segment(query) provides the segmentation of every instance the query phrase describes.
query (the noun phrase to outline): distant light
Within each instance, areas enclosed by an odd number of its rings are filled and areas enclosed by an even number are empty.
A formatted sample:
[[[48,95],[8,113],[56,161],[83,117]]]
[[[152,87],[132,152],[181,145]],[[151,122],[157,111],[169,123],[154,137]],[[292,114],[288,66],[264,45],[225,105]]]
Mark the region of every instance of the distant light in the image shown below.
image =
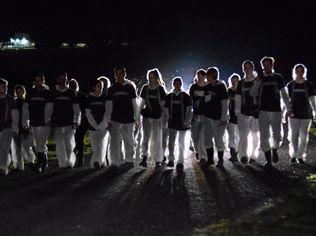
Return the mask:
[[[65,42],[64,42],[62,43],[61,43],[60,47],[63,48],[69,48],[69,43]]]
[[[87,44],[85,43],[77,43],[75,46],[75,48],[86,48],[87,46]]]
[[[20,44],[26,46],[30,45],[29,44],[29,42],[26,38],[22,38],[22,40],[20,40]]]

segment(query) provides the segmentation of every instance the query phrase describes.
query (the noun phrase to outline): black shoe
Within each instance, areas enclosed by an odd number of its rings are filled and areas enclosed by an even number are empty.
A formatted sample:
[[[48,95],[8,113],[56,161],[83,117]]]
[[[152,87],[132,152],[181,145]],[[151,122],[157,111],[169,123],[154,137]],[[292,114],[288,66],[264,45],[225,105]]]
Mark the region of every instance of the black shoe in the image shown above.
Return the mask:
[[[34,170],[33,171],[37,173],[37,174],[42,173],[42,167],[44,160],[45,156],[44,158],[45,154],[43,153],[37,153],[37,160],[35,164],[30,167]]]
[[[95,161],[93,165],[95,170],[100,170],[101,168],[100,164],[98,163],[100,162]]]
[[[222,167],[224,163],[223,157],[224,153],[223,151],[218,151],[218,160],[217,167]]]
[[[139,165],[143,167],[147,167],[147,156],[143,156],[143,158]]]
[[[272,159],[271,155],[272,157],[271,151],[268,151],[264,152],[265,156],[268,166],[271,165],[272,167]]]
[[[237,155],[235,156],[231,156],[228,160],[232,162],[238,162],[238,160]]]
[[[256,162],[256,160],[252,158],[250,158],[249,163],[250,164],[255,164]]]
[[[47,154],[45,153],[44,152],[43,156],[41,168],[41,172],[44,173],[47,171],[48,167],[48,163]]]
[[[297,163],[297,159],[295,158],[291,158],[291,162],[290,160],[291,164],[296,164]]]
[[[184,171],[184,165],[182,163],[178,163],[176,166],[176,170],[177,174],[182,174]]]
[[[161,167],[161,163],[160,162],[156,162],[155,165],[155,169],[157,169]]]
[[[199,154],[197,153],[194,155],[196,156],[196,160],[199,160]]]
[[[238,154],[234,148],[230,148],[230,154],[231,158],[230,156],[229,161],[233,162],[238,161],[237,154]]]
[[[277,150],[279,149],[273,149],[272,152],[272,159],[273,163],[277,163],[279,159],[279,158]]]
[[[248,157],[244,156],[242,157],[241,158],[241,163],[246,164],[248,164]]]
[[[300,164],[305,164],[305,162],[302,158],[298,158],[299,165]]]
[[[167,159],[166,156],[163,156],[162,164],[166,164],[165,163]]]
[[[271,162],[267,162],[264,167],[265,170],[269,170],[273,169],[272,163]]]
[[[167,167],[174,167],[174,161],[169,161],[167,165]]]
[[[207,150],[206,148],[207,154],[207,158],[208,156],[207,163],[205,164],[209,165],[213,165],[215,164],[214,161],[214,149],[212,148],[208,148]]]
[[[201,167],[202,168],[206,168],[207,167],[207,163],[206,159],[202,158],[201,158],[199,162],[199,163]]]

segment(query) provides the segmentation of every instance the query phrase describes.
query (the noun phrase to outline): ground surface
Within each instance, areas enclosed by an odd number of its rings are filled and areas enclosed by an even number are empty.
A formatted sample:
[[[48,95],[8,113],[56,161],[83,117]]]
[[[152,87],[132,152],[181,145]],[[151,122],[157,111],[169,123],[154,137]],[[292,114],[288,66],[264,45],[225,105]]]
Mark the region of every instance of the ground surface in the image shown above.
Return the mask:
[[[225,169],[219,169],[212,167],[207,170],[202,170],[191,152],[187,150],[186,157],[184,186],[176,181],[174,169],[163,167],[154,172],[153,163],[146,169],[137,166],[131,169],[121,166],[118,171],[107,168],[97,171],[88,168],[88,164],[85,168],[70,170],[61,170],[56,167],[56,160],[49,161],[52,170],[42,175],[35,175],[29,168],[23,174],[12,174],[4,178],[0,178],[0,235],[316,235],[316,162],[315,158],[316,148],[316,138],[312,135],[308,149],[309,162],[305,165],[290,166],[286,146],[281,149],[281,160],[273,171],[267,172],[263,169],[264,160],[260,157],[259,161],[254,165],[231,164],[227,161],[228,153],[225,158]]]

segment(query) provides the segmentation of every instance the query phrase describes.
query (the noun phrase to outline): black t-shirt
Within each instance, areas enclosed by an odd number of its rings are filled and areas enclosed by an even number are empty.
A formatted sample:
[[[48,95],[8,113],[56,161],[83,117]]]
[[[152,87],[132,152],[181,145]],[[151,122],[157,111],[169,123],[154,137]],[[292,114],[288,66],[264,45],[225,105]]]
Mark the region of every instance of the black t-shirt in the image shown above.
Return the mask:
[[[123,123],[131,123],[135,121],[134,117],[134,113],[132,100],[136,98],[136,91],[133,85],[126,83],[125,85],[121,85],[117,83],[114,83],[113,85],[109,87],[107,99],[113,103],[113,108],[111,116],[111,120],[116,122]]]
[[[279,112],[281,111],[280,100],[280,90],[281,90],[286,86],[285,81],[282,75],[275,73],[271,75],[264,75],[261,79],[261,85],[259,89],[259,111]]]
[[[239,81],[237,89],[237,94],[241,96],[241,114],[248,116],[252,116],[256,118],[258,118],[258,112],[259,114],[258,107],[258,96],[254,97],[252,97],[249,93],[249,92],[251,88],[254,84],[254,80],[250,81],[245,80],[247,79],[243,79]]]
[[[238,119],[235,113],[235,96],[237,93],[237,91],[235,91],[231,88],[228,89],[229,105],[229,113],[230,117],[229,122],[235,124],[237,124],[237,121]]]
[[[17,109],[17,105],[16,100],[15,98],[9,95],[4,95],[6,96],[0,97],[0,131],[7,128],[11,128],[12,122],[12,117],[11,112],[13,109]]]
[[[290,99],[292,105],[292,109],[294,117],[292,118],[303,119],[311,119],[313,118],[312,109],[310,105],[309,98],[316,95],[316,91],[311,82],[307,81],[305,81],[301,84],[298,83],[294,81],[291,81],[291,82],[287,84],[287,87]]]
[[[228,99],[228,92],[226,86],[223,82],[220,81],[216,81],[215,85],[207,84],[205,88],[204,103],[204,107],[205,115],[209,118],[217,120],[221,119],[222,108],[221,101],[227,99]]]
[[[91,113],[97,124],[99,124],[102,122],[106,109],[106,105],[105,107],[106,101],[106,95],[104,94],[98,97],[95,96],[90,94],[88,97],[88,99],[86,105],[86,109],[90,109],[91,111]],[[91,125],[89,128],[90,130],[94,130],[94,129]]]
[[[74,104],[78,104],[77,95],[75,91],[71,89],[68,88],[64,91],[60,91],[56,89],[53,90],[53,99],[54,109],[52,118],[52,122],[54,126],[61,127],[72,125],[73,125],[74,119],[74,113],[73,106]]]
[[[144,99],[146,103],[145,107],[141,110],[141,115],[145,118],[149,118],[156,119],[160,118],[162,114],[160,102],[165,101],[166,97],[166,94],[164,89],[162,86],[158,86],[158,87],[154,89],[150,89],[148,85],[144,85],[142,88],[140,93],[140,97]]]
[[[45,126],[45,107],[47,103],[51,103],[53,98],[52,99],[52,94],[48,89],[44,88],[40,90],[38,90],[34,88],[32,88],[26,96],[25,102],[29,104],[29,111],[30,125],[34,127]]]
[[[185,116],[186,114],[187,107],[192,105],[192,102],[190,97],[187,93],[183,92],[181,92],[177,95],[173,92],[169,94],[168,94],[166,99],[165,108],[167,108],[169,113],[168,128],[179,130],[185,130],[189,128],[184,127],[184,122],[186,118]]]
[[[193,103],[193,114],[198,115],[202,115],[204,114],[203,105],[203,99],[205,91],[205,86],[200,86],[196,83],[190,86],[189,93]]]

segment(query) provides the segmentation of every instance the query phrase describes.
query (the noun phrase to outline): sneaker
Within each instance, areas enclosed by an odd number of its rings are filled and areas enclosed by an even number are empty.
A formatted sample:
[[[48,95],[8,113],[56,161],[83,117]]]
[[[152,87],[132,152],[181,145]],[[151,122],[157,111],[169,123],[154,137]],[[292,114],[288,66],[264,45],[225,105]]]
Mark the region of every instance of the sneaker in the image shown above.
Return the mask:
[[[255,164],[256,162],[257,161],[253,158],[250,158],[249,163],[250,164]]]
[[[305,162],[302,158],[298,158],[299,165],[300,164],[305,164]]]
[[[244,156],[241,158],[241,162],[244,164],[248,164],[248,157]]]
[[[277,149],[273,149],[272,152],[272,159],[273,163],[277,163],[279,159],[279,158],[278,154]]]
[[[291,164],[296,164],[297,163],[297,159],[295,158],[291,158],[291,162],[290,160]]]
[[[95,170],[100,170],[101,168],[100,164],[98,164],[100,163],[96,161],[96,163],[95,161],[93,165]]]
[[[174,167],[174,161],[169,161],[167,165],[167,167]]]

